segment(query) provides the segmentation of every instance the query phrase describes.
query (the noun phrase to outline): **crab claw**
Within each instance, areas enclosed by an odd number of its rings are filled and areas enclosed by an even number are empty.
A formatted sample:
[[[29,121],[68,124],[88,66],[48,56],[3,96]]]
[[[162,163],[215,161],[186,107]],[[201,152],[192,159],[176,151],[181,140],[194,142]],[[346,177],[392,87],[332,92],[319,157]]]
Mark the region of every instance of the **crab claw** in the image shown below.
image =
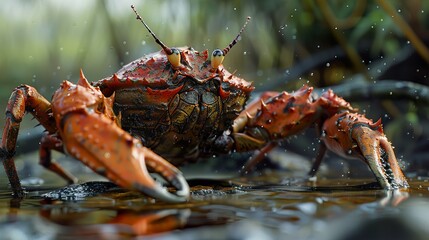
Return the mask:
[[[187,200],[189,193],[189,188],[185,179],[179,170],[161,157],[142,145],[140,141],[134,138],[129,134],[118,127],[102,115],[93,115],[70,113],[63,122],[64,126],[63,138],[64,144],[68,153],[81,161],[86,165],[96,172],[108,178],[120,186],[128,189],[140,191],[151,197],[165,201],[172,202],[182,202]],[[177,189],[174,195],[154,180],[149,173],[148,169],[158,174],[162,177],[171,185]]]
[[[398,163],[391,145],[384,134],[380,120],[374,123],[362,115],[355,113],[344,112],[337,114],[330,118],[324,123],[323,128],[322,138],[327,148],[343,157],[352,158],[359,158],[366,162],[383,188],[388,189],[408,188],[408,183]]]
[[[82,74],[77,86],[65,80],[58,91],[54,94],[52,102],[52,110],[57,122],[57,127],[67,153],[79,160],[96,172],[108,178],[120,186],[128,189],[140,191],[154,198],[170,202],[182,202],[187,200],[189,196],[189,187],[184,177],[178,169],[151,150],[143,146],[141,142],[119,127],[112,113],[111,107],[98,89],[91,86]],[[158,174],[172,186],[176,189],[175,194],[171,193],[150,176],[148,169]]]
[[[360,126],[353,128],[351,136],[357,143],[357,145],[361,153],[361,158],[365,160],[377,178],[382,187],[389,189],[395,189],[407,187],[409,186],[404,175],[398,163],[391,145],[385,135],[376,130],[374,130],[369,127]]]

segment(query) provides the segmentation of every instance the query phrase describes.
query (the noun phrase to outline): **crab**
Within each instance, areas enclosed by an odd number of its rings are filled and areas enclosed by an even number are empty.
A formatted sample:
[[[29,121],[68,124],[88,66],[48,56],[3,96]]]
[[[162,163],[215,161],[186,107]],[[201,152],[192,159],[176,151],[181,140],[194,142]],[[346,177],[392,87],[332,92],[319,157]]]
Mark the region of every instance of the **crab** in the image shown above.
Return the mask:
[[[131,6],[137,17],[162,49],[130,63],[111,76],[89,84],[82,71],[77,85],[65,80],[49,102],[32,87],[27,85],[18,86],[11,95],[6,110],[6,121],[0,147],[0,156],[15,196],[22,197],[24,193],[13,160],[20,123],[26,112],[31,113],[47,131],[40,143],[40,164],[72,183],[76,183],[76,178],[51,158],[51,150],[66,153],[79,160],[95,171],[122,187],[142,192],[151,197],[165,201],[176,202],[186,201],[189,197],[189,186],[177,166],[203,157],[234,152],[261,151],[245,166],[248,170],[282,140],[314,125],[321,134],[321,148],[309,175],[316,173],[325,152],[329,150],[346,158],[358,158],[366,162],[382,187],[387,189],[408,187],[407,181],[399,166],[392,147],[383,132],[381,121],[374,122],[362,115],[346,101],[329,90],[317,96],[309,86],[305,86],[294,92],[267,92],[245,107],[254,86],[249,82],[227,71],[222,64],[224,58],[240,38],[250,18],[246,22],[232,42],[226,48],[214,50],[210,56],[207,50],[200,52],[188,47],[170,48],[158,39],[135,9]],[[172,188],[166,188],[153,179],[149,172],[158,173]]]

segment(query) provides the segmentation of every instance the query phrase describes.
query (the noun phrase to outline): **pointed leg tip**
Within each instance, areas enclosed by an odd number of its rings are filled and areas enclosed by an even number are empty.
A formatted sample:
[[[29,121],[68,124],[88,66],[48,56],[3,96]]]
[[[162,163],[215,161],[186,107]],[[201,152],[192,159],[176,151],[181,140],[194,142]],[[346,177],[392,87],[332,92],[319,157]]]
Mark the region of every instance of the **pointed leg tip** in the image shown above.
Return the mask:
[[[25,198],[25,197],[27,193],[24,189],[19,189],[21,190],[13,191],[12,196],[15,199],[21,199]]]
[[[82,67],[80,70],[80,78],[86,78],[84,74]]]
[[[144,193],[148,196],[162,201],[176,203],[180,203],[185,202],[189,200],[189,188],[180,189],[175,192],[176,193],[171,193],[165,188],[159,185],[152,187],[145,186],[137,183],[135,183],[133,188],[139,191]]]

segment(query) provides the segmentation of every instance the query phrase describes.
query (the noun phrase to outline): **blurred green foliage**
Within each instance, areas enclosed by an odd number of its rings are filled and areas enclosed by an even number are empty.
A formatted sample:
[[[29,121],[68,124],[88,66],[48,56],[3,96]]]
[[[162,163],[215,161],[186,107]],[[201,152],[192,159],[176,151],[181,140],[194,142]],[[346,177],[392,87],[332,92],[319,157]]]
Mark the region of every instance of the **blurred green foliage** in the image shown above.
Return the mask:
[[[331,32],[336,31],[344,37],[352,48],[358,48],[359,44],[368,43],[370,58],[376,59],[382,56],[394,54],[408,43],[389,15],[373,1],[342,1],[338,0],[322,1],[305,0],[301,1],[251,1],[229,0],[208,1],[188,0],[170,1],[164,0],[128,1],[94,1],[76,0],[72,2],[51,0],[4,0],[0,7],[0,85],[0,109],[4,109],[8,98],[14,87],[20,84],[29,84],[35,86],[48,100],[64,78],[75,82],[81,67],[89,80],[94,81],[110,75],[116,71],[123,65],[148,53],[158,51],[159,47],[140,23],[136,19],[129,6],[134,4],[147,23],[160,39],[169,46],[191,46],[198,50],[223,48],[236,36],[247,16],[251,16],[252,20],[239,42],[228,55],[224,64],[230,71],[236,70],[239,75],[254,83],[257,87],[276,79],[281,79],[285,72],[299,62],[323,50],[338,46],[338,42]],[[429,2],[421,0],[389,1],[422,38],[427,36],[426,26],[429,12]],[[347,60],[331,66],[329,71],[320,72],[316,69],[304,77],[309,79],[312,85],[330,85],[356,73],[356,69]],[[320,7],[320,3],[327,4],[335,18],[335,29],[329,28]],[[4,124],[3,118],[0,118],[0,127]],[[302,84],[305,80],[297,83]]]

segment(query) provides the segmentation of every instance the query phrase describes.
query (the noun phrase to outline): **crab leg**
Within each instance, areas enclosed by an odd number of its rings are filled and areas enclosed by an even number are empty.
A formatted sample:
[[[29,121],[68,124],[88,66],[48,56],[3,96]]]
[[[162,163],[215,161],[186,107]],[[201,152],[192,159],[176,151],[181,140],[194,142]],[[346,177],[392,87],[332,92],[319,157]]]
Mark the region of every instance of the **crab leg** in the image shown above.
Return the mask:
[[[39,164],[51,171],[57,174],[67,181],[70,184],[77,183],[78,179],[69,172],[62,167],[59,163],[52,161],[51,152],[53,150],[64,153],[63,144],[61,140],[55,135],[45,134],[47,135],[43,136],[40,142],[39,159],[40,159]]]
[[[256,166],[258,164],[262,162],[267,154],[268,153],[276,147],[278,146],[278,143],[276,142],[269,142],[268,144],[264,146],[261,150],[255,152],[251,157],[245,164],[240,171],[242,175],[245,175],[253,170]]]
[[[325,92],[318,98],[312,94],[312,88],[305,86],[295,92],[290,94],[286,92],[276,94],[272,92],[262,94],[259,103],[254,102],[235,120],[231,136],[236,151],[248,151],[262,148],[262,154],[271,150],[274,145],[272,143],[280,140],[302,131],[312,125],[319,127],[323,122],[322,135],[323,142],[310,173],[311,177],[315,174],[327,149],[347,158],[359,158],[364,160],[372,170],[380,184],[385,188],[406,188],[408,184],[398,164],[392,148],[383,132],[380,121],[375,123],[361,115],[354,113],[356,109],[352,108],[349,103],[329,90]],[[258,161],[262,159],[262,155],[257,155],[246,164],[245,172]]]
[[[344,157],[359,158],[366,162],[383,188],[394,189],[408,187],[407,181],[401,170],[396,158],[392,147],[383,132],[380,120],[374,123],[362,115],[355,113],[343,112],[333,116],[325,122],[323,128],[322,139],[325,143],[327,148],[336,153]]]
[[[17,139],[21,121],[28,110],[50,134],[56,131],[55,123],[51,113],[51,104],[32,87],[25,85],[21,85],[13,91],[9,99],[6,110],[6,122],[3,131],[0,149],[0,159],[2,162],[12,188],[13,193],[17,197],[22,197],[24,193],[17,173],[13,157],[15,152]]]
[[[309,172],[308,174],[310,178],[315,176],[326,153],[327,148],[325,144],[323,143],[321,143],[315,159]]]

